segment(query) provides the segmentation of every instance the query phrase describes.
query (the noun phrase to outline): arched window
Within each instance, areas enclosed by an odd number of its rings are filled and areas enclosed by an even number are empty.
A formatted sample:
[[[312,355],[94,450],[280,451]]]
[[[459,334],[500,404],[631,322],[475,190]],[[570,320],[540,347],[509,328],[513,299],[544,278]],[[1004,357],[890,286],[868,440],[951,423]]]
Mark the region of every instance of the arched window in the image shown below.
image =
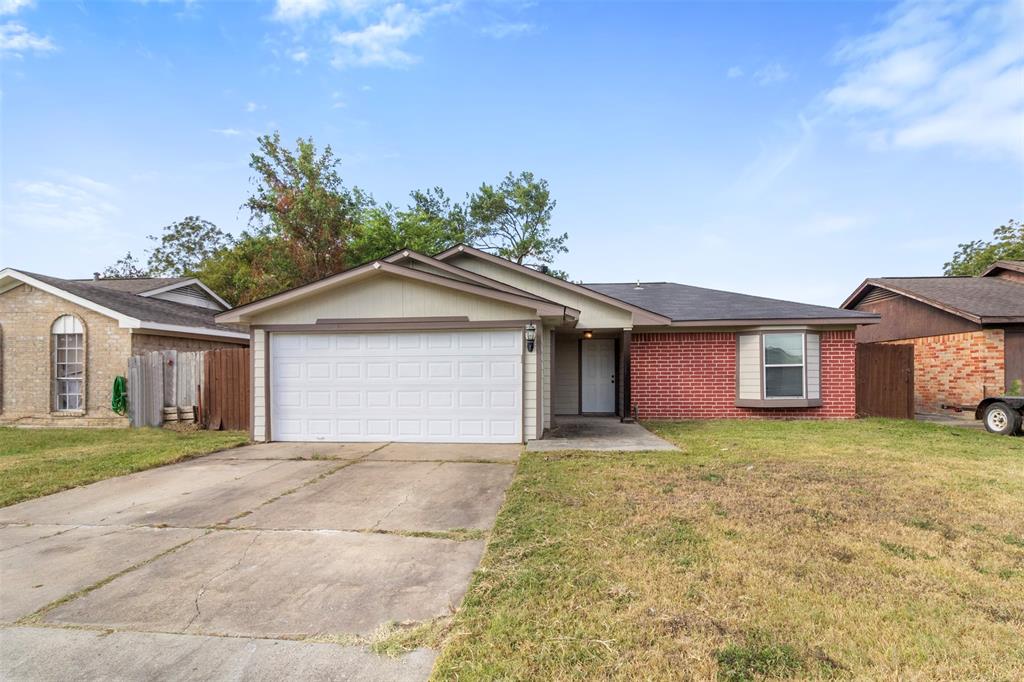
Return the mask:
[[[55,320],[51,328],[53,353],[54,409],[58,411],[79,411],[85,409],[84,391],[85,369],[85,337],[83,325],[79,319],[71,315],[63,315]]]

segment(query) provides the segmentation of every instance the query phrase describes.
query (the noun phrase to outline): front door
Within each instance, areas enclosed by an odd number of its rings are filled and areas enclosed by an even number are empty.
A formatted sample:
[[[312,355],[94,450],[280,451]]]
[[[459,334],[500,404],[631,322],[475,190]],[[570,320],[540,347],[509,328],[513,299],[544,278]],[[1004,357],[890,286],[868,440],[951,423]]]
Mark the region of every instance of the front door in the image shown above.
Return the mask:
[[[615,339],[583,339],[581,349],[581,409],[582,413],[615,413]]]

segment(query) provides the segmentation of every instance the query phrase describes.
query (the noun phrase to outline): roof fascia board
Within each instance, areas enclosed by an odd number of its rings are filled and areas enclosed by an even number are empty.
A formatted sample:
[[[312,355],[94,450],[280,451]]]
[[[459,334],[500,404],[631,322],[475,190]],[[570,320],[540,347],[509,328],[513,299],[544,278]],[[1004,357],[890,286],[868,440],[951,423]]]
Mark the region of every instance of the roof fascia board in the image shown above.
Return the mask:
[[[464,245],[457,245],[433,257],[438,260],[445,260],[459,254],[467,254],[487,261],[550,283],[560,287],[630,312],[634,314],[634,324],[668,324],[672,321],[667,317],[628,303],[585,287],[539,272],[533,269],[483,251]]]
[[[468,279],[479,284],[523,296],[550,303],[556,304],[558,303],[505,283],[453,265],[411,250],[406,250],[386,257],[382,260],[396,264],[403,260],[409,259],[441,269],[454,275]]]
[[[984,277],[991,276],[991,273],[998,270],[1008,270],[1016,272],[1024,273],[1024,264],[1016,261],[999,260],[987,267],[978,277]]]
[[[872,286],[890,291],[925,304],[970,321],[981,324],[982,317],[965,311],[964,311],[919,294],[904,289],[886,282],[880,282],[879,280],[867,279],[858,289],[843,305],[844,308],[852,300],[856,297],[868,286]]]
[[[529,309],[535,310],[538,314],[563,315],[575,310],[565,306],[506,292],[475,284],[461,282],[448,278],[382,261],[374,261],[324,279],[286,291],[276,295],[219,314],[214,318],[219,322],[240,322],[243,316],[276,307],[296,298],[308,295],[360,277],[381,272],[440,286],[507,302]]]
[[[247,340],[251,337],[245,332],[215,329],[203,327],[197,327],[181,325],[175,325],[145,321],[143,321],[137,326],[132,329],[139,333],[143,333],[147,331],[170,332],[176,332],[189,334]]]
[[[151,297],[156,295],[192,285],[197,285],[227,310],[231,308],[229,304],[206,285],[202,281],[197,278],[191,278],[180,282],[160,287],[151,290],[147,290],[138,294],[144,297]]]
[[[791,325],[801,326],[814,325],[818,326],[827,325],[855,326],[865,324],[878,324],[881,320],[880,314],[861,317],[809,318],[775,318],[753,319],[720,319],[673,321],[670,327],[701,327],[722,326],[735,327],[773,325]]]
[[[117,320],[121,328],[133,328],[141,325],[141,320],[131,317],[66,291],[60,288],[41,281],[14,269],[6,268],[0,272],[0,278],[9,277],[15,279],[58,297]]]

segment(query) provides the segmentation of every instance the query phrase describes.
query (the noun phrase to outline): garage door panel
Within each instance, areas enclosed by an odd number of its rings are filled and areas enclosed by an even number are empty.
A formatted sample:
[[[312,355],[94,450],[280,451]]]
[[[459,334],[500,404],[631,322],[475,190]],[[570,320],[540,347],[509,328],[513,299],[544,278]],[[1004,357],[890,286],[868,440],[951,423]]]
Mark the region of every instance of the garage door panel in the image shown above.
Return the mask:
[[[272,437],[278,440],[313,440],[513,442],[521,441],[522,413],[522,335],[512,331],[448,332],[307,335],[274,333],[271,338]]]

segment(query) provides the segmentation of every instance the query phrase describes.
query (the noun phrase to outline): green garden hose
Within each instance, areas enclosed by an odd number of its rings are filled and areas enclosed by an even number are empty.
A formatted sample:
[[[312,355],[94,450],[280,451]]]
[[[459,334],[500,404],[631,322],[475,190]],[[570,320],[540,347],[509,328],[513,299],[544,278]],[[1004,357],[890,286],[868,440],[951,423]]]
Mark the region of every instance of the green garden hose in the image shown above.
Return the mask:
[[[127,407],[127,390],[125,377],[121,376],[116,376],[113,383],[111,407],[114,412],[120,415],[125,415]]]

